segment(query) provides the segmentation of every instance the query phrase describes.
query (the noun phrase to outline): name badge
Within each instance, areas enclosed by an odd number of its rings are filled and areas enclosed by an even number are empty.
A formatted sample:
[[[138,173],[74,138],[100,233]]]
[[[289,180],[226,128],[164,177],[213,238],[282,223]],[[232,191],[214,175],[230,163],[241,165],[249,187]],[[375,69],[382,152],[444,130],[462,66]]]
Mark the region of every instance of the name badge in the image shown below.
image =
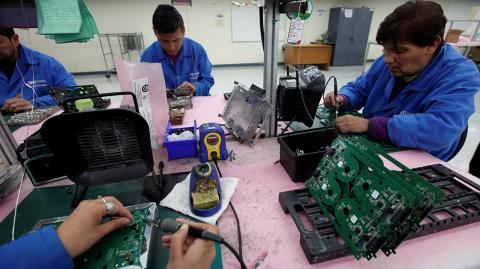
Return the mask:
[[[28,81],[26,84],[26,86],[30,88],[37,87],[47,87],[48,85],[48,83],[44,80],[37,80],[33,81]]]
[[[191,81],[195,81],[197,80],[199,76],[199,72],[193,72],[189,74],[189,80]]]

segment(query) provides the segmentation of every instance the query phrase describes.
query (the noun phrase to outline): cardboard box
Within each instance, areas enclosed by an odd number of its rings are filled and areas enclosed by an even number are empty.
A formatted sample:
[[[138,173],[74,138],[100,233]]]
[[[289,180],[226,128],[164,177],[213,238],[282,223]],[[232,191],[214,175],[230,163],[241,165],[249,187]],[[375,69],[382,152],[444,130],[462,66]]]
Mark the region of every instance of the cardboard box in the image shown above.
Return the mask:
[[[463,31],[464,30],[456,29],[450,29],[447,34],[445,40],[445,42],[450,43],[454,43],[458,42],[459,38]]]

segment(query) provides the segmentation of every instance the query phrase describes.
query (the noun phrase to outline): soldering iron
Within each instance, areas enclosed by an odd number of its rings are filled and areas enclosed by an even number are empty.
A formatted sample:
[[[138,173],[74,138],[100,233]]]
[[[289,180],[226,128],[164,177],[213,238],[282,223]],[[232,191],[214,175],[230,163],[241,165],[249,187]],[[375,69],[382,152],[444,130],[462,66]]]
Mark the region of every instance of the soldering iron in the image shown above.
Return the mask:
[[[167,219],[154,220],[152,219],[146,218],[145,221],[148,224],[154,225],[160,228],[163,232],[168,233],[174,233],[178,231],[182,225],[182,223],[167,218]],[[209,231],[189,226],[188,233],[191,236],[215,242],[222,243],[223,239],[222,237]]]
[[[337,100],[338,94],[338,90],[337,81],[336,77],[333,77],[334,81],[334,91],[335,107],[335,119],[338,115],[338,113],[340,105],[338,101]]]
[[[232,252],[240,263],[242,269],[248,269],[242,259],[239,255],[237,251],[222,237],[209,231],[189,226],[188,231],[188,235],[199,238],[223,244]],[[153,225],[157,227],[161,230],[166,233],[175,233],[181,228],[182,224],[178,222],[171,219],[165,219],[155,220],[148,218],[143,220],[148,224]]]

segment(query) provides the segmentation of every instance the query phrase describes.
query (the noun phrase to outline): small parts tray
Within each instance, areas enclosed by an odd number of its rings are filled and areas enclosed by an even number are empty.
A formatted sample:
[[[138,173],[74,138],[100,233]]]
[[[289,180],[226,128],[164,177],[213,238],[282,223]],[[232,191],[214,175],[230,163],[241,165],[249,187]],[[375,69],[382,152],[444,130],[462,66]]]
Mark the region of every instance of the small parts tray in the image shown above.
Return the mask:
[[[415,172],[444,191],[446,195],[442,203],[435,207],[423,220],[418,230],[414,233],[409,235],[407,239],[414,238],[472,223],[480,220],[480,186],[474,182],[451,170],[442,165],[439,164],[413,169]],[[349,255],[349,251],[341,238],[335,231],[332,224],[328,220],[322,213],[318,205],[306,189],[299,189],[280,193],[279,196],[279,201],[284,212],[291,215],[300,233],[300,243],[308,260],[312,264],[317,263]],[[309,222],[309,226],[314,227],[310,229],[307,228],[302,219]],[[305,215],[305,219],[300,217]]]

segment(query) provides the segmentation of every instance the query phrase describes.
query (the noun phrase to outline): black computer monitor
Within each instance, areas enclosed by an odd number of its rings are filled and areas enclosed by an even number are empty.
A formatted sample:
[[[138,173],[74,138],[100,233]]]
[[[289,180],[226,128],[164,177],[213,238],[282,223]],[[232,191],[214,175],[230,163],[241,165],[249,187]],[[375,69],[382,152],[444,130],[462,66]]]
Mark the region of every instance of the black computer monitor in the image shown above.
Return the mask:
[[[310,128],[313,124],[318,106],[325,89],[325,77],[316,66],[310,66],[300,70],[295,70],[295,76],[288,75],[285,77],[280,78],[277,103],[277,119],[285,121],[296,121],[301,122]]]

